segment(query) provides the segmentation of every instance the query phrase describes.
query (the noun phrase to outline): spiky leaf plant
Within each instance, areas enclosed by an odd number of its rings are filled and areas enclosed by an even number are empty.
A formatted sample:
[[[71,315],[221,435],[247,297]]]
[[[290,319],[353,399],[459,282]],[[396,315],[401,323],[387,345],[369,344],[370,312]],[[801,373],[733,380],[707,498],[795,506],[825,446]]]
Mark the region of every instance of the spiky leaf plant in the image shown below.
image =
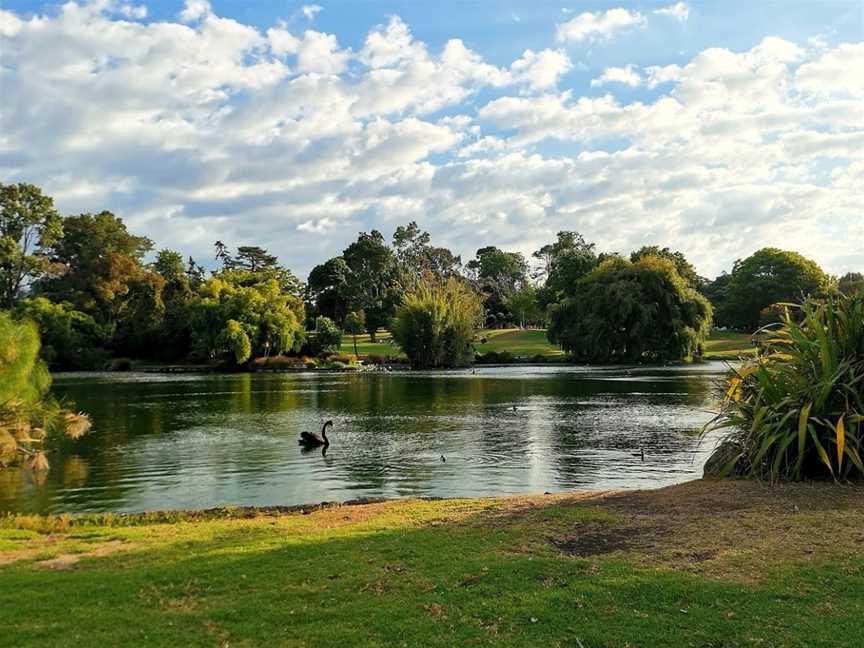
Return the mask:
[[[760,334],[763,338],[756,356],[730,372],[721,413],[708,428],[729,428],[729,440],[739,444],[742,454],[726,466],[727,472],[737,466],[752,475],[776,480],[830,477],[835,479],[864,477],[864,315],[864,294],[808,302],[802,305],[787,304],[780,326],[763,329]],[[794,317],[792,309],[801,309]]]

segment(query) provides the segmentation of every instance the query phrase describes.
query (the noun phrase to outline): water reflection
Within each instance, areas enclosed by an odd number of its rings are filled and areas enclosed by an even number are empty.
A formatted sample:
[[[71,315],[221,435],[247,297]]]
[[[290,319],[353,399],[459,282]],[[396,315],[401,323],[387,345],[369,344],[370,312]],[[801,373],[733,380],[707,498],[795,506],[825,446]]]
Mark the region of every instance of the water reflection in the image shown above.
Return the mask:
[[[0,508],[37,512],[123,511],[239,505],[293,504],[367,496],[441,495],[464,496],[542,492],[546,490],[652,487],[696,478],[713,441],[701,442],[695,432],[708,418],[713,382],[723,367],[719,365],[658,369],[538,368],[481,368],[476,372],[380,374],[298,374],[187,376],[68,374],[55,379],[55,391],[71,398],[94,418],[94,433],[52,457],[52,469],[40,485],[25,471],[0,471]],[[327,418],[335,421],[329,449],[304,452],[297,444],[299,429],[317,429]]]

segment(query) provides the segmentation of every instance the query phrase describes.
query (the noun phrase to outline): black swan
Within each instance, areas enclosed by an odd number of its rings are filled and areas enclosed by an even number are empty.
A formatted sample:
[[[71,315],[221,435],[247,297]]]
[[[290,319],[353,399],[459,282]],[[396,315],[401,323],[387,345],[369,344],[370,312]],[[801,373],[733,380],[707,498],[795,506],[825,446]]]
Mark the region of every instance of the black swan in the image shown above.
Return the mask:
[[[324,446],[325,449],[330,445],[326,433],[327,427],[333,425],[333,420],[328,420],[323,425],[320,434],[303,431],[300,434],[299,445],[309,447]]]

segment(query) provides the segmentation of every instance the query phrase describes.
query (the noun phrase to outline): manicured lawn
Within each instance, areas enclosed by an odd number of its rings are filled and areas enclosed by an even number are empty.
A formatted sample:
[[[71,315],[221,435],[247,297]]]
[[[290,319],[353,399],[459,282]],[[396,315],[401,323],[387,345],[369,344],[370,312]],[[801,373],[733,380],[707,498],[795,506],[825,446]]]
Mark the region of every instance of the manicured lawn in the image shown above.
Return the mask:
[[[475,345],[478,353],[486,353],[490,351],[500,352],[507,351],[515,356],[531,356],[539,354],[546,356],[564,356],[563,351],[549,342],[546,336],[546,330],[528,329],[493,329],[481,331],[477,338],[486,338],[488,343]]]
[[[546,331],[535,329],[491,329],[479,331],[478,338],[487,338],[486,344],[476,343],[476,353],[482,353],[507,351],[516,356],[533,356],[538,354],[550,357],[560,357],[564,355],[561,349],[550,343],[546,337]],[[706,341],[706,359],[733,359],[739,356],[753,353],[749,335],[731,331],[713,331],[710,338]],[[389,332],[381,331],[377,336],[377,344],[371,344],[367,334],[358,336],[358,353],[363,356],[373,353],[384,355],[404,357],[399,347],[393,344]],[[341,349],[342,353],[354,353],[351,335],[344,335]]]
[[[754,348],[751,343],[751,335],[732,331],[720,331],[714,330],[705,344],[705,357],[709,359],[734,359],[741,355],[749,355],[754,353]]]
[[[623,647],[733,646],[836,647],[864,645],[864,557],[861,546],[864,517],[864,488],[827,484],[769,485],[744,482],[697,482],[664,490],[601,495],[551,495],[526,498],[396,502],[324,509],[307,515],[245,512],[198,517],[176,515],[174,524],[139,518],[67,526],[34,519],[0,521],[0,644],[12,646],[366,646],[370,645],[457,646],[469,645]]]

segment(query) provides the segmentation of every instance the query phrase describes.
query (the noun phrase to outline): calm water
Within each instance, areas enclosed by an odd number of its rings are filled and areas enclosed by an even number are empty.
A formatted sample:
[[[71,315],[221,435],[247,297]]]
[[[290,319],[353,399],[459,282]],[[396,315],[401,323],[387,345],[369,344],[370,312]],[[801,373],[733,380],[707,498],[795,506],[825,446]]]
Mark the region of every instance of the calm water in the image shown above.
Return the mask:
[[[27,471],[0,471],[0,509],[35,512],[132,511],[163,509],[193,509],[224,505],[285,505],[350,499],[363,496],[465,496],[537,493],[563,490],[661,486],[697,478],[715,439],[700,441],[696,430],[710,417],[714,388],[722,363],[682,368],[605,369],[570,367],[478,368],[476,372],[365,374],[304,374],[171,376],[136,374],[66,374],[55,377],[54,390],[91,414],[95,428],[90,435],[51,457],[52,469],[37,482]],[[329,452],[302,452],[296,441],[300,429],[318,429],[327,418],[335,421]],[[644,448],[645,462],[636,455]]]

